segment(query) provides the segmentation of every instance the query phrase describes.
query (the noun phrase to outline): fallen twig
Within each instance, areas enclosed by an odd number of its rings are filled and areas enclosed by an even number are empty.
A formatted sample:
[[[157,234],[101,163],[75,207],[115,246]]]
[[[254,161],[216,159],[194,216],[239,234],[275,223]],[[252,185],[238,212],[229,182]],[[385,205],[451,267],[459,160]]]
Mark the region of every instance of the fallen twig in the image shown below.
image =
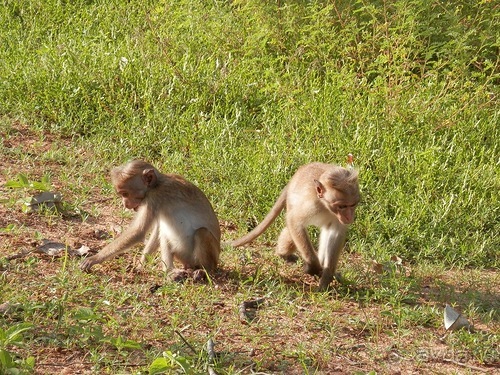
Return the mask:
[[[456,361],[451,359],[443,358],[442,361],[445,362],[454,364],[460,366],[468,368],[472,370],[473,370],[485,373],[489,373],[490,371],[486,369],[481,368],[476,366],[466,364],[466,363]]]
[[[214,343],[212,339],[210,338],[207,342],[207,351],[209,363],[211,363],[212,364],[215,358]]]
[[[15,254],[5,257],[7,261],[9,261],[26,257],[27,256],[33,252],[35,251],[33,250],[24,250],[20,252],[16,254]]]
[[[214,343],[212,339],[211,338],[207,341],[206,348],[207,346],[208,362],[208,371],[209,375],[218,375],[216,371],[212,367],[215,357]]]
[[[182,335],[178,330],[174,330],[174,331],[188,347],[193,353],[194,354],[196,355],[197,353],[196,351]]]

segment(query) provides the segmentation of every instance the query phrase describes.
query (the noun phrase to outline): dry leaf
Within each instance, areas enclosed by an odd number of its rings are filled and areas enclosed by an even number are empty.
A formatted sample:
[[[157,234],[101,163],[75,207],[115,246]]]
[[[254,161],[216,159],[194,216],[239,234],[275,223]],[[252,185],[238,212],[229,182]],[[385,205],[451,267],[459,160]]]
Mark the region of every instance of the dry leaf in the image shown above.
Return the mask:
[[[72,254],[82,256],[86,255],[90,252],[90,248],[88,246],[84,245],[83,244],[80,248],[75,250],[71,251]]]
[[[398,266],[402,266],[402,259],[396,255],[392,255],[390,259],[390,260],[395,263],[394,264]]]
[[[41,253],[54,257],[59,257],[63,256],[67,252],[71,256],[82,256],[86,255],[90,252],[90,248],[86,245],[82,245],[79,249],[73,250],[68,246],[62,243],[45,239],[41,241],[41,245],[37,247],[35,251]]]
[[[45,239],[41,240],[42,244],[36,248],[36,251],[50,256],[57,257],[62,256],[66,249],[70,249],[65,244]]]
[[[54,208],[58,211],[62,211],[62,205],[61,207],[62,198],[59,193],[47,192],[43,192],[32,197],[30,203],[28,204],[30,207],[32,212],[38,212],[42,208],[50,208],[48,209]]]
[[[444,311],[444,323],[446,331],[451,331],[458,330],[464,328],[471,329],[471,324],[465,317],[450,306],[450,305],[446,304]]]
[[[382,274],[384,272],[384,268],[383,264],[380,263],[375,260],[372,260],[372,269],[378,274]]]

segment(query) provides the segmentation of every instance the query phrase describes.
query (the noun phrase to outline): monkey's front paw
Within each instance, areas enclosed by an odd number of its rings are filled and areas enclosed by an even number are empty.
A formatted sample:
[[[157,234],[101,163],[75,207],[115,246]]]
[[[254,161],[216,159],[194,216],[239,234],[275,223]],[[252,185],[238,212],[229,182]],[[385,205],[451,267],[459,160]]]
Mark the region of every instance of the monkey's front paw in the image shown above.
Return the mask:
[[[305,263],[304,266],[304,272],[310,275],[317,276],[321,276],[322,272],[322,267],[318,264],[311,264]]]
[[[299,258],[298,257],[297,255],[293,254],[287,254],[285,255],[278,255],[286,262],[292,264],[297,263]]]
[[[89,272],[92,266],[96,263],[94,258],[93,256],[85,259],[80,263],[80,269],[85,272]]]
[[[338,283],[343,284],[348,284],[348,279],[344,278],[342,274],[340,272],[336,272],[334,275],[334,278]]]
[[[321,283],[320,283],[316,290],[316,291],[320,293],[327,292],[331,291],[332,289],[332,288],[329,283],[325,285]]]
[[[332,270],[328,268],[325,268],[321,276],[319,283],[318,291],[322,292],[330,290],[331,284],[333,280],[337,278],[337,275],[341,275],[338,273],[336,273]]]
[[[193,271],[193,281],[196,282],[205,282],[209,279],[208,278],[206,271],[203,269],[197,269]]]
[[[329,290],[330,290],[331,284],[332,280],[333,282],[333,276],[332,278],[328,277],[327,278],[323,277],[321,277],[318,288],[319,293],[320,292],[325,292]]]
[[[136,264],[132,267],[132,271],[138,274],[142,274],[146,273],[146,271],[143,263],[139,262],[140,263]]]
[[[172,269],[168,274],[168,279],[175,282],[182,282],[186,280],[189,276],[189,272],[185,270],[177,269]]]

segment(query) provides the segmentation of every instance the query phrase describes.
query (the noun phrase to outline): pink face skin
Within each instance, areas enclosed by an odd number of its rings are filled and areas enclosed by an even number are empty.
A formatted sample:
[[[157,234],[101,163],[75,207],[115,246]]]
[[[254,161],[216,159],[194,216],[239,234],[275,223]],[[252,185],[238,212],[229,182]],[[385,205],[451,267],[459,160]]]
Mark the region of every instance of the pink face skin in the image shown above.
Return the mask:
[[[327,209],[335,215],[341,224],[346,225],[353,224],[355,217],[355,209],[359,200],[357,194],[353,197],[350,196],[332,188],[327,189],[318,181],[316,181],[316,189],[318,197],[322,200]]]
[[[125,181],[117,186],[116,185],[116,190],[118,194],[122,197],[122,202],[125,208],[130,209],[137,211],[145,196],[147,189],[140,175],[134,177]]]
[[[345,225],[352,224],[355,218],[355,209],[358,203],[350,204],[343,204],[343,202],[336,202],[333,204],[329,205],[329,209],[335,214],[340,222]]]
[[[136,196],[132,196],[128,191],[119,191],[118,193],[122,198],[122,202],[125,208],[130,209],[137,211],[137,210],[140,205],[142,201],[143,197]]]

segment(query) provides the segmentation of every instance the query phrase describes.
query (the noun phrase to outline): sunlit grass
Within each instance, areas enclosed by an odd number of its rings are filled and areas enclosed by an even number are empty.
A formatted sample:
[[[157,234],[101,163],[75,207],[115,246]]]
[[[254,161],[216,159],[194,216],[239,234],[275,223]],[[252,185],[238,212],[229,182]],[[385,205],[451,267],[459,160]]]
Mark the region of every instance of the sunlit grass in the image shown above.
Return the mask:
[[[492,299],[500,245],[499,108],[498,6],[490,1],[467,3],[412,0],[391,2],[341,1],[196,1],[84,2],[6,0],[0,10],[0,165],[1,181],[12,181],[20,173],[37,182],[47,173],[76,216],[28,216],[0,225],[8,254],[79,219],[77,227],[68,228],[70,238],[81,234],[79,226],[98,227],[115,208],[117,224],[126,225],[131,215],[119,209],[107,177],[110,167],[136,157],[147,159],[163,171],[183,174],[207,193],[221,221],[237,229],[224,231],[225,241],[242,234],[255,222],[262,219],[298,166],[316,160],[344,165],[348,153],[354,153],[363,195],[341,264],[345,282],[328,295],[309,293],[317,281],[302,275],[301,268],[283,264],[266,245],[274,243],[283,223],[280,217],[252,249],[223,249],[222,272],[211,285],[167,285],[153,263],[145,276],[129,274],[130,256],[92,276],[80,274],[73,259],[61,262],[34,255],[14,262],[0,260],[2,301],[18,302],[24,307],[0,321],[0,330],[19,321],[31,321],[37,329],[25,332],[25,358],[45,347],[55,352],[64,348],[82,354],[83,367],[96,373],[145,372],[155,359],[162,358],[177,370],[184,359],[194,372],[204,372],[208,359],[203,347],[210,336],[220,343],[216,369],[221,373],[261,371],[313,373],[333,369],[330,358],[346,359],[352,371],[395,371],[393,359],[426,365],[418,349],[424,346],[434,361],[465,346],[465,359],[477,364],[491,364],[498,337],[489,333],[498,322],[498,303]],[[442,303],[457,303],[481,328],[477,333],[461,333],[439,341]],[[238,303],[254,296],[266,296],[270,301],[251,325],[242,325],[237,316]],[[29,197],[30,191],[2,189],[1,203],[7,211],[17,213],[18,200]],[[372,260],[389,267],[382,276],[372,270]],[[181,332],[197,350],[188,349],[174,330]],[[405,269],[392,265],[392,256],[401,257]],[[462,270],[450,280],[449,270]],[[182,356],[174,360],[164,350]],[[148,289],[161,284],[153,295]]]

